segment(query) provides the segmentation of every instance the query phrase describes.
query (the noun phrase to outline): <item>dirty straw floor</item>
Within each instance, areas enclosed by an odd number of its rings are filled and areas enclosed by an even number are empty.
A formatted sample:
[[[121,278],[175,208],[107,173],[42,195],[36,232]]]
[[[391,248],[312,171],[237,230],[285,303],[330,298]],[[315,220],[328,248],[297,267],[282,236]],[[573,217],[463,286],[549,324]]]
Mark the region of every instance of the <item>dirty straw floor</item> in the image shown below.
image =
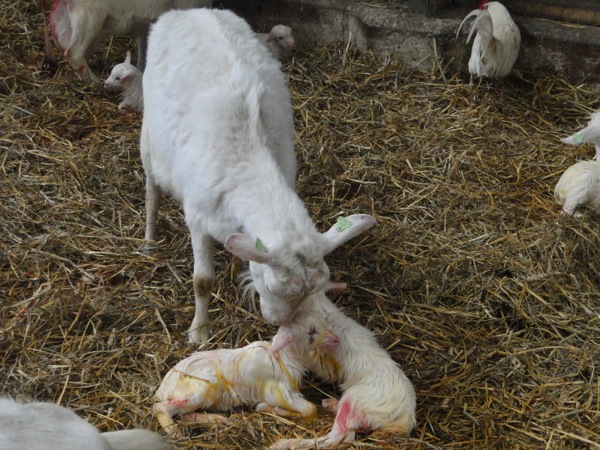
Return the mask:
[[[409,438],[389,441],[361,434],[355,448],[456,449],[594,449],[600,441],[600,238],[597,214],[585,210],[582,218],[562,219],[552,196],[555,181],[570,164],[593,156],[592,146],[568,147],[558,141],[587,122],[590,111],[600,106],[599,91],[587,86],[573,86],[559,78],[525,77],[469,88],[466,77],[438,72],[415,73],[334,46],[301,53],[286,67],[295,110],[300,193],[322,231],[341,214],[367,212],[377,217],[378,227],[334,252],[328,259],[335,280],[349,282],[350,290],[333,296],[346,313],[371,329],[415,384],[418,397],[418,425]],[[138,150],[140,116],[115,114],[118,97],[77,81],[62,60],[57,77],[48,79],[39,74],[43,51],[42,30],[37,7],[5,1],[0,8],[2,53],[0,74],[0,394],[56,402],[71,407],[102,430],[142,427],[158,429],[150,413],[153,392],[168,369],[195,349],[184,337],[193,313],[190,241],[177,204],[168,202],[161,211],[159,249],[152,257],[140,252],[143,241],[144,177]],[[192,430],[176,443],[182,448],[261,448],[282,436],[326,434],[334,418],[329,412],[305,423],[248,411],[235,411],[232,425]],[[217,285],[211,307],[213,348],[237,347],[254,340],[271,338],[276,329],[264,323],[253,306],[242,300],[235,279],[245,266],[219,249]],[[95,68],[104,78],[112,64],[122,58],[129,42],[114,41],[97,55]],[[311,380],[305,395],[316,401],[326,395],[338,395],[334,387]]]

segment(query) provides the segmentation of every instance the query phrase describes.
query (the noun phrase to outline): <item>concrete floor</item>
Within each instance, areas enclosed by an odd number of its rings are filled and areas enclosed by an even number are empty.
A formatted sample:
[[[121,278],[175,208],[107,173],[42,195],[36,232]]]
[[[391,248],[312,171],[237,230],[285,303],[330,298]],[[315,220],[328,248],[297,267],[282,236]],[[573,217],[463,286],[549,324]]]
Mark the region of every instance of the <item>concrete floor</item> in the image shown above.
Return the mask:
[[[460,71],[465,73],[470,52],[470,45],[465,44],[466,34],[456,39],[456,30],[469,9],[453,8],[440,12],[437,18],[427,18],[423,15],[408,12],[405,0],[228,0],[221,0],[220,5],[235,11],[247,19],[257,31],[263,31],[278,23],[283,23],[292,27],[300,48],[308,49],[330,42],[350,42],[357,47],[399,62],[410,69],[429,71],[439,63],[448,72]],[[539,77],[561,73],[574,84],[600,82],[600,27],[573,24],[543,19],[514,16],[522,35],[522,47],[515,69],[528,76]]]

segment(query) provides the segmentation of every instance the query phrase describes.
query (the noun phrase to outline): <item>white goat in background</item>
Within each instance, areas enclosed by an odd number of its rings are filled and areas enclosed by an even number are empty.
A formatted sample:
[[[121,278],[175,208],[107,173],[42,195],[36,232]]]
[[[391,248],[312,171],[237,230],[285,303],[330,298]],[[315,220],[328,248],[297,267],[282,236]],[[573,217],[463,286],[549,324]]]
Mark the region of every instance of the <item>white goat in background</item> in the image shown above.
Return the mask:
[[[376,223],[370,215],[349,216],[344,225],[335,225],[326,233],[320,234],[295,190],[296,160],[293,146],[294,132],[291,102],[285,78],[277,63],[243,19],[226,10],[196,9],[164,13],[152,27],[149,38],[147,67],[144,73],[144,109],[141,136],[141,154],[146,176],[146,241],[155,241],[157,212],[162,188],[181,203],[191,236],[194,258],[193,281],[196,305],[196,312],[190,331],[190,341],[196,342],[206,341],[209,337],[208,306],[215,278],[212,240],[224,243],[227,250],[250,263],[250,272],[260,298],[261,311],[266,320],[276,325],[286,323],[306,296],[323,288],[330,275],[323,256]]]
[[[304,316],[293,324],[280,327],[272,342],[257,341],[238,349],[223,349],[198,352],[179,362],[167,373],[155,395],[158,402],[153,406],[154,414],[168,433],[176,434],[174,416],[180,416],[184,421],[199,423],[228,421],[225,417],[215,413],[200,413],[195,411],[228,411],[241,406],[255,407],[259,411],[270,411],[282,416],[298,415],[304,417],[314,415],[317,410],[315,405],[305,399],[299,391],[303,376],[311,362],[318,361],[322,355],[334,351],[340,341],[327,327],[324,322],[316,313],[298,313]]]
[[[129,35],[138,37],[138,56],[137,65],[140,70],[144,70],[147,32],[150,24],[166,11],[173,9],[187,9],[199,7],[212,7],[212,0],[58,0],[54,0],[50,17],[51,28],[57,45],[63,50],[65,56],[71,65],[83,79],[97,81],[97,77],[90,69],[88,63],[97,45],[108,35]]]
[[[323,290],[311,295],[300,308],[299,312],[308,311],[322,316],[329,329],[338,336],[340,342],[336,349],[329,353],[321,353],[319,360],[313,360],[309,367],[310,372],[325,381],[338,383],[343,392],[340,400],[330,399],[323,400],[323,406],[336,412],[335,422],[332,429],[328,435],[314,439],[281,439],[271,446],[272,449],[313,448],[326,449],[347,447],[355,441],[355,431],[374,431],[386,435],[407,435],[416,424],[416,398],[413,385],[398,365],[377,342],[372,332],[345,315],[328,299]],[[299,314],[296,316],[301,322],[306,315]],[[340,289],[340,284],[331,288]]]
[[[101,433],[99,430],[69,409],[52,403],[39,402],[21,403],[9,398],[0,398],[0,450],[46,450],[50,449],[73,450],[135,450],[139,449],[150,450],[168,450],[172,448],[161,436],[148,430],[135,429]]]

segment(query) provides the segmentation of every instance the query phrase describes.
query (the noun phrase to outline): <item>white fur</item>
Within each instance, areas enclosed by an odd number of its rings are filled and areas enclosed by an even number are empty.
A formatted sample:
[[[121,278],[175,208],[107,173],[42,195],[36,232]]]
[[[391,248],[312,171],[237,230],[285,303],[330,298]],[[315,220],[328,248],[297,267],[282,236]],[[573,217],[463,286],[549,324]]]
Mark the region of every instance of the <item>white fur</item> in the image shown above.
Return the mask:
[[[0,398],[0,450],[46,450],[50,449],[73,450],[134,450],[138,449],[151,450],[167,450],[172,448],[159,434],[146,430],[126,430],[101,433],[92,425],[67,408],[51,403],[34,402],[22,404],[8,398]]]
[[[118,112],[125,113],[131,111],[138,112],[142,112],[143,108],[142,72],[131,64],[131,53],[128,51],[124,62],[114,66],[109,77],[104,81],[104,89],[111,91],[124,91],[123,99],[118,106]]]
[[[564,144],[576,145],[590,142],[595,144],[596,153],[595,157],[596,161],[600,162],[600,111],[599,111],[592,114],[588,123],[585,128],[570,136],[561,140]]]
[[[270,448],[277,449],[304,448],[340,448],[351,444],[354,440],[354,432],[361,430],[376,430],[384,434],[397,435],[409,434],[416,423],[416,399],[413,385],[398,365],[378,343],[370,331],[342,313],[326,296],[323,290],[310,296],[302,305],[298,312],[308,310],[320,315],[331,331],[337,335],[340,341],[339,345],[333,352],[321,355],[319,359],[310,364],[309,369],[316,376],[326,381],[338,383],[343,392],[339,403],[333,399],[325,400],[322,404],[338,412],[332,429],[328,435],[315,439],[281,439]],[[299,320],[305,316],[298,314]]]
[[[582,206],[587,206],[600,211],[600,162],[596,161],[581,161],[568,168],[561,176],[555,187],[554,193],[556,201],[562,205],[564,215],[571,216],[575,213],[578,208]]]
[[[57,45],[64,50],[65,57],[82,78],[96,81],[98,77],[89,69],[88,62],[96,46],[108,35],[130,35],[139,37],[138,67],[143,70],[145,65],[144,58],[146,37],[150,23],[158,18],[163,12],[173,9],[187,9],[199,7],[212,7],[212,0],[55,0],[50,17],[51,26]]]
[[[193,280],[196,304],[196,312],[190,331],[190,341],[197,342],[208,340],[208,307],[214,280],[213,239],[224,244],[228,251],[250,262],[250,271],[260,297],[262,313],[266,320],[277,325],[285,323],[306,295],[323,287],[329,276],[329,270],[323,259],[324,255],[374,224],[374,218],[357,214],[353,226],[341,232],[319,233],[295,190],[296,161],[293,147],[294,131],[290,96],[279,64],[260,43],[245,21],[229,11],[197,9],[185,12],[175,11],[164,14],[151,29],[148,52],[148,65],[144,74],[144,110],[141,137],[141,154],[146,176],[146,240],[154,241],[156,233],[156,220],[161,188],[181,202],[191,236],[194,258]]]
[[[290,27],[279,24],[281,25],[276,25],[271,29],[270,33],[262,33],[258,34],[259,39],[267,48],[275,58],[281,62],[287,62],[291,57],[292,51],[296,46],[296,42],[294,38]]]
[[[500,78],[505,77],[510,73],[518,55],[521,41],[520,31],[505,7],[500,2],[489,2],[480,9],[476,9],[470,12],[461,23],[457,32],[457,36],[464,23],[469,19],[475,17],[471,24],[467,41],[468,43],[475,34],[468,66],[471,76],[475,75],[491,78]]]
[[[173,417],[177,415],[188,421],[204,422],[228,420],[217,414],[198,414],[194,411],[227,411],[239,406],[251,406],[260,411],[271,411],[283,416],[296,414],[305,417],[316,413],[316,406],[302,397],[299,391],[300,384],[309,364],[320,358],[320,354],[333,351],[340,342],[316,314],[305,314],[302,320],[280,328],[272,343],[259,341],[238,349],[226,349],[198,352],[181,361],[166,374],[154,397],[158,400],[153,409],[155,416],[168,433],[176,433]]]

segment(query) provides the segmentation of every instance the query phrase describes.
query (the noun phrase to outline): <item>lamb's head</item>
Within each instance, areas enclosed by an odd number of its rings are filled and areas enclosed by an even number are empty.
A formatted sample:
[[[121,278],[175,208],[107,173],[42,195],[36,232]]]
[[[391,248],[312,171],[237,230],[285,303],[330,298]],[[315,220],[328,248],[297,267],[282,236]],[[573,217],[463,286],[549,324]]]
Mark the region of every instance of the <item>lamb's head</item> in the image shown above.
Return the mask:
[[[277,333],[273,339],[271,352],[277,355],[285,348],[291,359],[295,360],[299,363],[309,364],[309,361],[314,359],[325,353],[334,351],[340,345],[340,339],[329,327],[322,315],[314,311],[304,308],[300,308],[293,316],[292,320],[288,324],[280,326]]]
[[[272,245],[266,237],[263,239],[239,233],[228,237],[224,246],[227,250],[245,260],[250,261],[250,270],[254,286],[260,297],[261,312],[266,321],[276,325],[286,324],[290,322],[295,311],[310,294],[324,289],[329,281],[329,269],[323,257],[343,243],[372,227],[376,222],[373,217],[365,214],[358,214],[343,218],[339,218],[336,224],[324,233],[307,234],[300,239]]]
[[[114,66],[109,77],[104,82],[104,89],[109,91],[124,90],[127,85],[131,81],[133,77],[141,76],[141,71],[131,64],[131,53],[128,51],[124,62]]]
[[[296,47],[296,42],[292,34],[292,30],[289,26],[281,25],[275,25],[271,30],[267,38],[267,42],[273,42],[282,49],[290,51]]]

